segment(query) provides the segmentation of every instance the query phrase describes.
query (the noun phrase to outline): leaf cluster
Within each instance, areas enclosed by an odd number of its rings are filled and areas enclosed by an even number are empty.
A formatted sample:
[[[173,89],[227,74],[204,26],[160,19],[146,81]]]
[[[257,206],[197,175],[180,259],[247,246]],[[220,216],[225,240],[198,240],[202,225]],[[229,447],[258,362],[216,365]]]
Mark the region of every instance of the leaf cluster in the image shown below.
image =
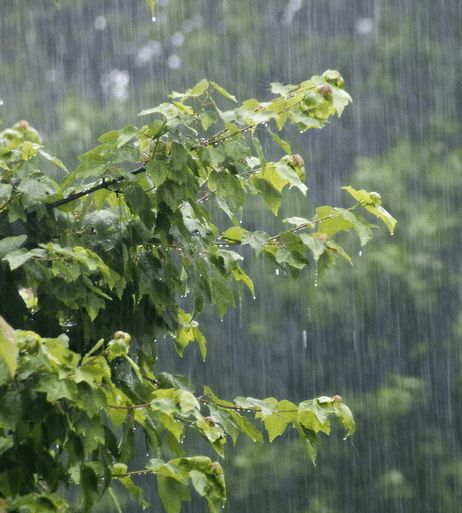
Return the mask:
[[[168,513],[180,512],[182,501],[190,500],[190,487],[207,500],[210,512],[218,512],[226,498],[223,470],[219,462],[204,456],[187,456],[182,445],[186,437],[201,436],[221,458],[228,438],[236,441],[241,433],[254,441],[263,442],[263,435],[246,416],[251,415],[262,421],[270,441],[283,433],[290,423],[299,433],[310,458],[315,461],[315,444],[319,443],[319,432],[330,433],[329,415],[336,415],[351,434],[354,430],[354,421],[351,413],[340,397],[323,397],[296,405],[286,400],[238,398],[232,403],[218,399],[207,386],[202,396],[195,396],[191,384],[181,377],[162,373],[155,375],[142,369],[129,355],[131,336],[119,330],[108,343],[101,339],[88,353],[81,355],[70,350],[67,335],[60,335],[57,339],[43,338],[31,331],[15,331],[1,318],[0,339],[2,348],[8,344],[17,348],[14,364],[9,366],[2,360],[0,370],[0,489],[11,510],[32,511],[87,511],[107,493],[119,511],[120,505],[113,487],[117,481],[139,500],[144,509],[148,506],[142,488],[135,484],[137,476],[149,474],[156,483],[159,496]],[[141,431],[156,457],[146,458],[145,469],[130,470],[135,451],[135,430]],[[78,487],[78,497],[73,506],[62,492],[63,485],[69,490]]]

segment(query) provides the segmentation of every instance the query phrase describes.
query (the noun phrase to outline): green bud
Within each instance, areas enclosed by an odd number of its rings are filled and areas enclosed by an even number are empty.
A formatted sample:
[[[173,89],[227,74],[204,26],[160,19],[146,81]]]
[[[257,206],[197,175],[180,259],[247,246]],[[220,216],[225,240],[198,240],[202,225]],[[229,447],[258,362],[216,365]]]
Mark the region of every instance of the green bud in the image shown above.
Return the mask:
[[[128,333],[121,331],[117,331],[114,335],[114,340],[120,340],[124,341],[127,345],[129,345],[131,341],[131,337]]]
[[[343,89],[345,84],[344,80],[342,76],[338,71],[334,70],[326,70],[322,75],[323,78],[330,84],[336,87]]]
[[[120,339],[115,339],[111,340],[108,344],[108,360],[111,361],[119,357],[123,356],[128,355],[128,345],[123,339],[119,338]]]
[[[314,91],[308,91],[304,96],[302,100],[302,103],[305,108],[310,109],[314,109],[324,101],[322,97],[320,95]]]
[[[381,205],[382,203],[382,199],[380,194],[376,192],[373,191],[368,193],[372,203],[374,207],[377,207]]]
[[[302,182],[305,180],[304,160],[300,155],[296,154],[292,155],[287,155],[282,158],[281,161],[291,167],[295,171]]]

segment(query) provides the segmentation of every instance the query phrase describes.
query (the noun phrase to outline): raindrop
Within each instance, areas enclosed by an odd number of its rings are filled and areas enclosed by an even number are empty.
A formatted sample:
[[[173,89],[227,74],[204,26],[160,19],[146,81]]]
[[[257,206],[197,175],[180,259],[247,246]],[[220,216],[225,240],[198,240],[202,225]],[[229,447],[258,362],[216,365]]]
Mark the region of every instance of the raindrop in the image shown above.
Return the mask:
[[[169,56],[167,63],[168,67],[175,70],[180,68],[181,66],[181,60],[179,56],[175,54]]]
[[[357,32],[361,34],[365,34],[371,32],[374,28],[374,23],[373,19],[369,18],[363,18],[359,20],[358,20],[356,24],[356,28]]]
[[[184,43],[185,39],[184,35],[180,32],[176,32],[172,37],[171,40],[173,45],[177,47],[181,47]]]
[[[152,18],[152,22],[155,23],[157,19],[156,16],[153,16]]]
[[[94,24],[95,29],[100,30],[104,30],[107,26],[107,20],[105,16],[99,16],[95,19]]]
[[[303,347],[305,350],[307,347],[307,332],[308,331],[304,330],[302,331]]]
[[[204,25],[204,20],[202,16],[200,14],[193,19],[194,26],[198,29],[202,28]]]
[[[276,276],[280,275],[279,274],[279,269],[276,269],[275,272]]]
[[[49,69],[45,74],[45,80],[47,83],[51,83],[56,82],[56,81],[58,78],[58,72],[55,70],[57,69]]]
[[[150,41],[139,50],[136,57],[136,62],[139,66],[143,65],[151,60],[156,57],[160,56],[162,52],[162,45],[157,41]]]
[[[128,91],[127,87],[129,82],[130,77],[128,71],[124,71],[117,69],[112,69],[108,74],[104,75],[101,81],[101,84],[104,92],[110,96],[119,100],[124,101],[128,99]]]
[[[359,257],[363,256],[362,255],[362,250],[360,250],[359,253]]]
[[[193,21],[191,20],[185,20],[182,25],[183,32],[188,33],[192,31],[195,27],[195,25]]]

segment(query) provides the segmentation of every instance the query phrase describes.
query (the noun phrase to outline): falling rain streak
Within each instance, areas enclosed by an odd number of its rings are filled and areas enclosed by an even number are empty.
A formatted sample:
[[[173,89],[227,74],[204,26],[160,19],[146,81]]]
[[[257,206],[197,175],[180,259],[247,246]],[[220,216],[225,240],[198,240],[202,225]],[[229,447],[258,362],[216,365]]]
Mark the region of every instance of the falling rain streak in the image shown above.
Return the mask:
[[[244,291],[239,306],[218,323],[213,312],[207,312],[198,320],[208,339],[206,363],[192,347],[180,361],[166,341],[160,341],[157,354],[165,369],[189,376],[198,388],[207,383],[219,397],[286,397],[295,402],[319,396],[340,394],[356,416],[357,426],[353,444],[342,442],[343,434],[336,430],[322,443],[316,468],[311,468],[295,439],[280,436],[270,447],[239,440],[235,446],[229,441],[224,463],[229,498],[224,511],[250,513],[460,512],[462,501],[462,285],[460,219],[462,200],[462,153],[460,147],[462,108],[462,9],[460,0],[427,3],[416,0],[257,0],[171,1],[148,2],[156,11],[151,13],[144,1],[61,2],[60,10],[51,2],[4,2],[0,22],[1,130],[24,118],[39,131],[49,148],[72,170],[78,165],[77,156],[92,148],[101,134],[129,124],[140,125],[139,112],[163,103],[171,91],[185,91],[205,77],[223,86],[241,101],[248,98],[268,99],[271,82],[298,83],[327,69],[339,69],[355,102],[324,130],[285,134],[293,152],[303,156],[307,175],[308,197],[295,194],[292,204],[282,204],[282,212],[313,218],[317,205],[334,204],[348,209],[349,204],[341,185],[380,191],[385,206],[399,221],[393,237],[380,228],[363,251],[357,239],[345,243],[354,265],[339,260],[329,271],[316,261],[295,280],[268,261],[250,259],[243,267],[255,283],[256,298]],[[254,229],[277,233],[283,229],[257,201],[250,206]],[[148,484],[148,500],[155,500],[150,474],[140,477],[136,485]],[[184,512],[199,511],[203,503],[184,504]],[[126,506],[127,513],[142,511],[136,504]],[[282,157],[282,149],[274,151],[274,159]],[[140,436],[141,455],[147,454]]]

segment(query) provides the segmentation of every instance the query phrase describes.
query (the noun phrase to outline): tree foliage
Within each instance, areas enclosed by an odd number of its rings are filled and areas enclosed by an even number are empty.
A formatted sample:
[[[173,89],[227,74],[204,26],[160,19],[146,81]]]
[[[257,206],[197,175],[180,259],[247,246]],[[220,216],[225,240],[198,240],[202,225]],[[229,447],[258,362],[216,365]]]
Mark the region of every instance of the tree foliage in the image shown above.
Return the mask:
[[[143,127],[128,126],[101,135],[98,146],[79,157],[80,165],[72,172],[44,150],[39,134],[23,120],[0,134],[0,287],[0,494],[10,511],[89,511],[103,495],[108,494],[121,511],[114,485],[119,482],[147,508],[143,490],[136,483],[136,476],[147,473],[156,478],[158,494],[167,513],[180,512],[182,502],[190,499],[190,488],[206,500],[211,512],[219,511],[227,496],[222,467],[206,455],[197,456],[188,448],[195,435],[205,440],[213,452],[223,459],[226,440],[235,441],[242,434],[255,441],[264,441],[253,420],[260,422],[270,442],[291,427],[299,437],[313,463],[321,433],[330,434],[330,416],[335,415],[351,435],[355,429],[354,418],[340,396],[318,398],[295,404],[287,400],[238,398],[231,402],[220,399],[206,385],[199,395],[187,378],[161,371],[156,355],[156,345],[165,338],[170,339],[181,357],[190,343],[196,343],[204,360],[208,345],[196,319],[207,305],[214,305],[220,318],[248,291],[254,296],[254,284],[241,265],[245,257],[263,255],[296,278],[303,268],[315,264],[318,273],[341,257],[352,260],[336,239],[337,233],[354,230],[363,246],[371,237],[373,226],[361,215],[361,209],[381,219],[392,233],[397,221],[382,207],[379,193],[344,187],[355,201],[349,208],[320,206],[312,218],[298,212],[283,220],[279,234],[250,229],[244,210],[251,197],[263,199],[269,214],[277,216],[284,194],[306,194],[304,158],[294,154],[280,131],[289,124],[301,131],[323,127],[334,113],[340,116],[351,99],[338,72],[329,70],[298,85],[271,84],[272,99],[262,102],[252,98],[233,108],[226,107],[237,100],[216,83],[203,80],[185,93],[171,93],[171,101],[139,113],[150,120]],[[155,457],[147,459],[144,468],[133,468],[136,430],[142,432]],[[271,141],[283,151],[280,160],[269,161],[264,150]],[[49,178],[48,167],[55,164],[67,174],[60,184]],[[78,498],[73,504],[63,487],[78,489]]]

